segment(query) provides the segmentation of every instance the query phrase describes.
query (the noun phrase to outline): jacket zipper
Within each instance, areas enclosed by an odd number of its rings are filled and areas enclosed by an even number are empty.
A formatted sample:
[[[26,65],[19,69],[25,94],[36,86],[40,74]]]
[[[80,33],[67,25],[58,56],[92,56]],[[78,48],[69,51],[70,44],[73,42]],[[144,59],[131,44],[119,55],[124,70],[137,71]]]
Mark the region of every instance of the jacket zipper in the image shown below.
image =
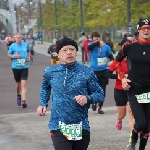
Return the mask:
[[[68,71],[67,66],[66,69],[64,81],[64,89],[66,85],[66,80]]]

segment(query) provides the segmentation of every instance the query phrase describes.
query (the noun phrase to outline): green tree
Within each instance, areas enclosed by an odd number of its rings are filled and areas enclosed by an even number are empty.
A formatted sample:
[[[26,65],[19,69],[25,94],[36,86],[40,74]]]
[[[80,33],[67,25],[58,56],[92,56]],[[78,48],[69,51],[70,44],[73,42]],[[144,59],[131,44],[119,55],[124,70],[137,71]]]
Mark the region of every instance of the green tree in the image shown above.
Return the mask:
[[[50,0],[46,0],[46,2],[43,6],[42,11],[43,9],[42,13],[43,19],[43,29],[48,30],[50,30],[55,29],[54,22],[54,9],[53,5]]]

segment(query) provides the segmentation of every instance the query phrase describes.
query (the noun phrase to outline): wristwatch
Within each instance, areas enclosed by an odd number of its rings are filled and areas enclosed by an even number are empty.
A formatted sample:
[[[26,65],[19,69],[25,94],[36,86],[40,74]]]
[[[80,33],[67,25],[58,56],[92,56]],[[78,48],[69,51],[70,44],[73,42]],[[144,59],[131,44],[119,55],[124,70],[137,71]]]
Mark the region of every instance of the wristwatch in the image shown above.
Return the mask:
[[[86,96],[87,100],[87,103],[91,103],[92,101],[92,100],[91,96],[87,95],[89,96]]]

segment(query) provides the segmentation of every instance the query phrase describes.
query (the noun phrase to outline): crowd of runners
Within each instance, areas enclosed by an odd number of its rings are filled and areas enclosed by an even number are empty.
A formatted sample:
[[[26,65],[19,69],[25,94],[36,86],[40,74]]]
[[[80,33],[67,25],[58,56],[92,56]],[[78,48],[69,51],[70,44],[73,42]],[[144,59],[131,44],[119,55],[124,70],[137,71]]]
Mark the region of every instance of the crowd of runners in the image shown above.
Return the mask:
[[[51,109],[51,117],[48,125],[55,150],[87,150],[90,140],[90,129],[88,117],[88,109],[91,107],[93,111],[97,110],[99,115],[106,114],[102,109],[105,99],[106,87],[109,83],[109,78],[116,80],[114,87],[114,98],[117,109],[117,116],[115,125],[117,130],[122,130],[123,119],[128,111],[129,119],[129,140],[126,147],[126,150],[134,150],[139,137],[139,150],[145,150],[149,135],[150,127],[150,58],[149,60],[150,52],[150,20],[146,19],[140,19],[137,26],[137,31],[134,36],[130,34],[125,34],[123,40],[119,43],[120,49],[115,59],[113,53],[115,53],[112,45],[111,38],[107,37],[106,41],[103,41],[99,33],[97,32],[92,32],[92,34],[86,36],[83,31],[82,36],[78,41],[82,52],[82,63],[76,62],[77,52],[79,47],[76,41],[70,37],[64,36],[58,39],[53,39],[53,44],[49,47],[47,52],[49,53],[51,57],[50,66],[45,68],[43,78],[40,89],[40,101],[37,110],[38,115],[45,116],[49,100],[52,100]],[[17,33],[14,37],[9,34],[7,38],[5,39],[8,49],[7,53],[12,63],[12,69],[16,83],[17,106],[27,107],[26,96],[27,98],[27,84],[29,63],[34,55],[33,47],[35,43],[33,39],[28,34],[24,40],[21,34]]]

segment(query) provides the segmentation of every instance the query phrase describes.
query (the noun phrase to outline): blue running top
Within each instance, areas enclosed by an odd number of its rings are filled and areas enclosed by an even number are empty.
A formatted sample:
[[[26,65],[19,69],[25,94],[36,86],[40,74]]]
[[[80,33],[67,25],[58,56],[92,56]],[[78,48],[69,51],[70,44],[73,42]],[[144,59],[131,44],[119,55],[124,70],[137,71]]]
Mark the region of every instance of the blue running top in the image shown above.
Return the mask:
[[[8,52],[6,53],[14,55],[16,54],[20,54],[21,56],[21,58],[17,59],[19,58],[12,58],[12,68],[15,69],[19,69],[28,68],[28,62],[26,60],[28,56],[29,48],[28,44],[23,42],[21,44],[15,43],[14,43],[10,46]]]
[[[90,130],[88,118],[88,110],[90,107],[90,103],[98,103],[104,100],[104,93],[98,82],[98,81],[93,71],[88,67],[84,65],[77,62],[73,63],[75,64],[69,66],[62,64],[60,64],[48,67],[45,69],[43,81],[40,90],[40,101],[39,106],[46,106],[50,98],[51,91],[51,87],[53,89],[52,94],[52,101],[51,116],[49,124],[49,127],[50,131],[59,129],[59,121],[63,122],[66,124],[77,124],[81,122],[82,122],[82,128],[86,130]],[[79,95],[83,95],[85,96],[90,95],[91,99],[91,102],[83,106],[79,105],[73,98]]]
[[[94,50],[90,50],[90,68],[94,71],[99,71],[106,70],[108,66],[109,59],[108,58],[109,55],[113,53],[112,52],[109,46],[105,44],[101,47],[96,46],[92,49]],[[92,42],[91,42],[87,45],[91,45],[94,43]]]

